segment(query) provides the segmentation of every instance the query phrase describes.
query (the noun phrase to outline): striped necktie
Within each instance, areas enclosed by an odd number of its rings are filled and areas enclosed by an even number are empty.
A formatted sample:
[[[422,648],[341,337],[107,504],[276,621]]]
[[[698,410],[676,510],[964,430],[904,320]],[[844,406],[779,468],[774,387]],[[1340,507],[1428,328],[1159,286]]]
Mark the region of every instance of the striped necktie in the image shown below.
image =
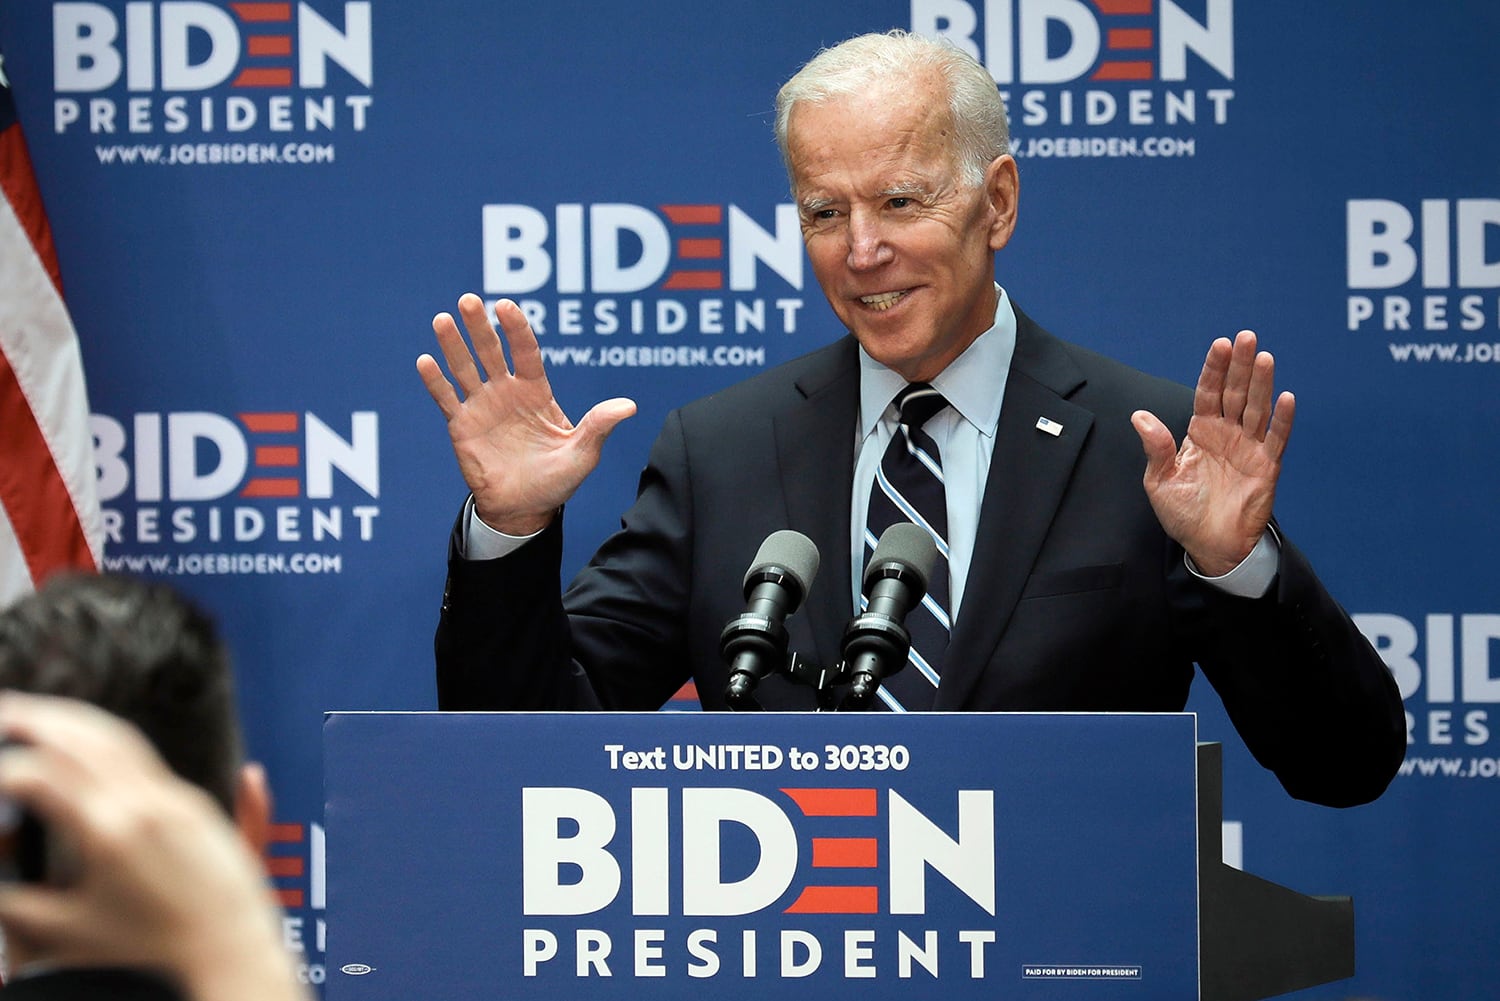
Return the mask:
[[[928,384],[920,383],[908,385],[895,399],[900,424],[882,458],[870,497],[865,535],[865,557],[867,562],[882,532],[897,521],[910,521],[926,529],[933,537],[941,557],[933,571],[928,591],[921,604],[910,612],[905,623],[913,641],[906,666],[883,683],[878,696],[893,712],[932,708],[950,632],[946,497],[941,458],[936,444],[922,428],[929,419],[949,405],[945,398]]]

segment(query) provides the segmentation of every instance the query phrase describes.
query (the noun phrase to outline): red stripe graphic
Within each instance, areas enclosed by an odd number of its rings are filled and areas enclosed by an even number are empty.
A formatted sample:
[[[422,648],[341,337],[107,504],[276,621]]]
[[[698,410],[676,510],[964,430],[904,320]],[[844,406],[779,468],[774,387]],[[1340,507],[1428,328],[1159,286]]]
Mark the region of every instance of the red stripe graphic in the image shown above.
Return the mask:
[[[1130,15],[1148,15],[1152,13],[1152,0],[1094,0],[1095,6],[1104,14],[1113,16]]]
[[[288,857],[263,854],[263,860],[267,874],[272,877],[285,878],[301,877],[306,873],[302,857]],[[304,843],[306,839],[305,825],[301,823],[274,823],[269,826],[267,837],[269,843],[278,845]],[[274,888],[275,900],[284,908],[299,908],[304,906],[305,898],[304,889]]]
[[[1097,80],[1107,81],[1114,80],[1152,80],[1153,68],[1152,63],[1147,61],[1106,61],[1101,63],[1091,78]]]
[[[873,838],[816,838],[812,839],[812,866],[819,868],[875,868],[878,863],[878,841]]]
[[[784,913],[819,914],[878,914],[878,887],[868,886],[833,887],[829,886],[809,886],[804,889],[797,899]]]
[[[238,88],[249,87],[290,87],[292,83],[292,72],[290,68],[273,69],[269,68],[245,68],[240,73],[230,86]]]
[[[291,3],[271,3],[243,2],[229,4],[238,18],[245,22],[286,22],[291,20]]]
[[[1112,50],[1129,50],[1150,49],[1154,43],[1154,33],[1152,29],[1110,29],[1107,34],[1107,47]]]
[[[787,788],[780,790],[794,800],[805,816],[872,817],[877,815],[876,789]]]
[[[686,259],[710,259],[723,258],[723,241],[719,239],[691,239],[685,238],[679,240],[677,244],[677,253],[679,257]]]
[[[247,54],[251,56],[289,56],[292,52],[292,45],[290,36],[280,35],[254,35],[247,38]]]
[[[257,467],[292,467],[298,464],[300,456],[300,450],[294,446],[257,446],[255,450],[255,457],[254,462]]]
[[[723,276],[721,272],[690,271],[680,270],[671,272],[663,288],[669,290],[714,290],[723,288]]]
[[[264,861],[267,874],[273,877],[283,878],[303,876],[305,871],[303,859],[299,857],[266,857]]]
[[[242,424],[250,431],[258,433],[296,432],[299,426],[299,415],[295,412],[280,412],[276,413],[241,413],[237,415]]]
[[[304,825],[300,823],[272,823],[268,835],[268,841],[275,843],[296,843],[304,840]]]
[[[253,477],[247,481],[245,486],[240,492],[240,496],[255,498],[281,498],[298,496],[300,491],[300,482],[295,478]]]
[[[701,225],[719,224],[722,220],[722,206],[716,205],[661,205],[661,210],[673,223]]]

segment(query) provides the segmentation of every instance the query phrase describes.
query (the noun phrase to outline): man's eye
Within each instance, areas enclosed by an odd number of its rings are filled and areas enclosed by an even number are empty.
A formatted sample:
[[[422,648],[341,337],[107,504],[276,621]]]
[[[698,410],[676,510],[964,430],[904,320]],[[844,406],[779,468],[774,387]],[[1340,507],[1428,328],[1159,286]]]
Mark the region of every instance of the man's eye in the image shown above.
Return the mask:
[[[912,202],[912,198],[905,196],[898,196],[890,199],[888,203],[890,207],[898,209],[908,207]]]
[[[814,218],[820,220],[830,220],[838,217],[838,210],[829,208],[819,210],[814,213]]]

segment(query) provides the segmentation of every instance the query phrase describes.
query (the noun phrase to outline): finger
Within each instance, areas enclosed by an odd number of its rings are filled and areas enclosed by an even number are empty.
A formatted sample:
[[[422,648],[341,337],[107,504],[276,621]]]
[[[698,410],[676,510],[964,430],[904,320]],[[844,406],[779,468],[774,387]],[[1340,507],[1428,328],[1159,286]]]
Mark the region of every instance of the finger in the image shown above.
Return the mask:
[[[1224,385],[1222,414],[1227,419],[1238,422],[1242,420],[1249,389],[1249,384],[1256,354],[1256,339],[1253,331],[1239,331],[1234,341]]]
[[[1274,387],[1275,358],[1268,352],[1259,352],[1253,360],[1242,421],[1243,429],[1257,440],[1264,440],[1271,412]]]
[[[1223,391],[1232,353],[1232,343],[1226,338],[1218,338],[1210,346],[1196,387],[1194,399],[1194,412],[1196,416],[1219,418],[1223,412]]]
[[[516,377],[529,380],[540,380],[546,385],[546,376],[538,343],[535,334],[521,309],[512,300],[500,300],[495,307],[495,314],[505,334]]]
[[[459,308],[479,360],[490,379],[497,379],[510,373],[511,369],[505,355],[505,350],[495,326],[491,323],[481,298],[469,292],[459,300]]]
[[[45,951],[51,955],[71,937],[77,937],[80,929],[88,929],[91,916],[87,904],[79,901],[72,891],[39,884],[11,884],[0,889],[0,923],[8,940],[24,942],[36,952]]]
[[[117,716],[89,703],[66,697],[6,691],[0,693],[0,732],[33,748],[46,748],[83,763],[97,763],[116,758],[139,765],[155,760],[155,754],[138,729]],[[102,752],[109,752],[105,759],[97,756]]]
[[[1177,448],[1176,442],[1170,430],[1153,414],[1147,411],[1135,411],[1130,419],[1137,432],[1147,459],[1147,466],[1144,478],[1146,482],[1158,482],[1167,476],[1175,463]]]
[[[483,382],[483,377],[477,367],[468,347],[451,314],[442,311],[433,318],[432,327],[447,366],[466,397],[478,391]]]
[[[1279,462],[1287,446],[1295,417],[1296,401],[1292,392],[1283,392],[1277,399],[1265,440],[1267,446],[1274,458]]]
[[[444,376],[438,363],[428,354],[421,354],[417,360],[416,367],[428,391],[446,418],[450,420],[458,413],[461,403],[455,390]]]
[[[17,744],[0,753],[0,793],[43,820],[48,830],[70,832],[85,828],[88,822],[89,796],[94,784],[81,769],[53,750]]]
[[[637,409],[636,404],[628,398],[614,398],[599,403],[586,413],[577,426],[576,432],[580,439],[580,446],[597,453],[601,450],[606,439],[622,421],[634,415]]]
[[[82,823],[90,808],[101,801],[88,793],[167,775],[167,769],[136,727],[94,706],[71,699],[6,692],[0,699],[0,731],[17,742],[0,754],[0,789],[54,822],[70,825]]]

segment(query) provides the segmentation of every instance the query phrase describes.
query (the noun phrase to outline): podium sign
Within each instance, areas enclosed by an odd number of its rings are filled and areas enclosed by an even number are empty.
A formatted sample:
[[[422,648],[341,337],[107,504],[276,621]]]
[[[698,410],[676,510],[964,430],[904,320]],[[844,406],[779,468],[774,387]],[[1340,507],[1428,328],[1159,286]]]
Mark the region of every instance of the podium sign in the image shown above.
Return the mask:
[[[1182,999],[1198,997],[1194,717],[1189,714],[882,714],[334,713],[324,723],[328,881],[328,996],[332,1001],[506,999],[810,999],[836,1001],[901,996],[964,999]]]

